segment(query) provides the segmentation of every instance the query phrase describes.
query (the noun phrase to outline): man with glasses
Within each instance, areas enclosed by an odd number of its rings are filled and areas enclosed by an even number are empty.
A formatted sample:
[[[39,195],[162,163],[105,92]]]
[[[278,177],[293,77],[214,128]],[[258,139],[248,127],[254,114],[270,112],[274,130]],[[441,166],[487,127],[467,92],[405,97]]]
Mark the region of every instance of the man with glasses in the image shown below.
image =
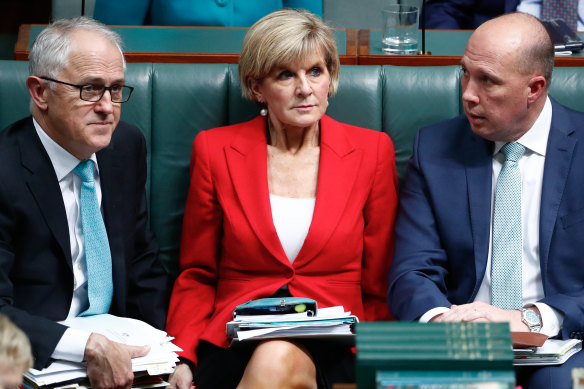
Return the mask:
[[[131,347],[110,341],[101,335],[72,329],[58,323],[68,318],[108,313],[140,319],[164,329],[168,296],[168,276],[157,257],[159,248],[148,228],[145,191],[146,173],[146,150],[144,137],[138,128],[119,122],[121,105],[130,98],[133,88],[125,84],[125,65],[119,36],[105,26],[89,18],[56,21],[39,34],[30,51],[30,75],[26,81],[31,97],[31,116],[12,124],[0,133],[0,311],[10,317],[30,338],[35,361],[34,367],[41,370],[55,359],[87,363],[87,371],[92,387],[131,387],[132,380],[131,358],[145,355],[149,350],[147,346]]]

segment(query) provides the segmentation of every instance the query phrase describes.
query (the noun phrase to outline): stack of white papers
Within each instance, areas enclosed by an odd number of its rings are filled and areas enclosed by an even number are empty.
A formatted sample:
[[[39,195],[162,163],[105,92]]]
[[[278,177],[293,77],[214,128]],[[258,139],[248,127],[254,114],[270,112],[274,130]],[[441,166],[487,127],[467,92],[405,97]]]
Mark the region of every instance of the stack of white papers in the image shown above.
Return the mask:
[[[301,338],[335,338],[354,343],[354,324],[359,320],[349,312],[345,312],[343,306],[336,306],[327,308],[319,308],[316,316],[308,316],[307,313],[289,314],[237,316],[233,321],[228,322],[226,326],[227,336],[234,342],[253,340],[290,337]]]
[[[582,341],[577,339],[560,340],[558,339],[547,339],[543,345],[544,346],[524,350],[520,349],[514,351],[514,365],[558,365],[563,363],[574,354],[582,349]]]
[[[139,346],[150,345],[151,349],[146,356],[132,359],[132,367],[135,374],[135,382],[139,378],[159,376],[172,373],[173,369],[178,361],[177,351],[183,351],[171,342],[173,338],[168,336],[166,332],[157,329],[144,322],[134,319],[118,317],[107,314],[101,315],[72,318],[60,323],[73,328],[101,334],[111,340],[122,344]],[[53,362],[50,366],[42,370],[31,369],[25,373],[25,385],[34,388],[45,386],[68,388],[81,388],[88,384],[85,363],[77,363],[57,360]],[[149,387],[166,386],[167,384],[160,379],[156,380],[142,379],[149,384],[140,387]]]

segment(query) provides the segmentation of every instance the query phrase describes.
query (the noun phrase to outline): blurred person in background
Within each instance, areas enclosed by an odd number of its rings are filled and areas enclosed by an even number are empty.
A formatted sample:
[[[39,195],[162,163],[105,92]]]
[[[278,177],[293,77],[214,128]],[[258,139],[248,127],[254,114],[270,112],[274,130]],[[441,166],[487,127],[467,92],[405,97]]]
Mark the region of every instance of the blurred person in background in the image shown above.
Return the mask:
[[[300,8],[305,9],[321,17],[323,9],[322,0],[192,0],[188,1],[180,0],[96,0],[94,11],[94,18],[108,25],[160,25],[183,26],[225,26],[248,27],[264,16],[276,10],[283,8]]]
[[[503,14],[517,11],[530,14],[543,20],[558,18],[563,18],[575,30],[584,31],[584,0],[565,1],[562,8],[553,3],[562,3],[562,1],[554,0],[502,0],[428,0],[425,8],[426,28],[433,29],[475,29],[484,22],[490,19]]]

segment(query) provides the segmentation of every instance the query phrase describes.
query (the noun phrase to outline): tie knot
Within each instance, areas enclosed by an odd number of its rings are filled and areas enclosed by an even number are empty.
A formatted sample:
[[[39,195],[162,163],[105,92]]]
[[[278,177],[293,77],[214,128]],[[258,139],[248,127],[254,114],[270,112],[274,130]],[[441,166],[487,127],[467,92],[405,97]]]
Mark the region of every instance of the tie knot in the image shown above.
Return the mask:
[[[93,160],[89,159],[79,163],[74,169],[73,172],[80,177],[83,182],[94,182],[94,171]]]
[[[524,153],[526,149],[523,145],[515,142],[508,142],[501,148],[501,152],[505,155],[507,161],[517,162],[521,158]]]

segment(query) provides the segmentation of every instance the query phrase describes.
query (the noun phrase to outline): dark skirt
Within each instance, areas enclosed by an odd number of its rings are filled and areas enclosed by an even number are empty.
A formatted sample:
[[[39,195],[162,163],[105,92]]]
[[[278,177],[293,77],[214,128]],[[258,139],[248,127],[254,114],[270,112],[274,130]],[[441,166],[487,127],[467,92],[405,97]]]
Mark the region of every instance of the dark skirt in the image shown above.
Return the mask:
[[[248,362],[252,355],[258,342],[245,342],[225,349],[201,340],[197,353],[198,363],[194,378],[196,389],[235,389],[242,377]],[[307,349],[316,365],[318,389],[331,389],[334,383],[350,383],[355,382],[355,356],[350,347],[333,341],[313,339],[309,340],[297,341]]]

